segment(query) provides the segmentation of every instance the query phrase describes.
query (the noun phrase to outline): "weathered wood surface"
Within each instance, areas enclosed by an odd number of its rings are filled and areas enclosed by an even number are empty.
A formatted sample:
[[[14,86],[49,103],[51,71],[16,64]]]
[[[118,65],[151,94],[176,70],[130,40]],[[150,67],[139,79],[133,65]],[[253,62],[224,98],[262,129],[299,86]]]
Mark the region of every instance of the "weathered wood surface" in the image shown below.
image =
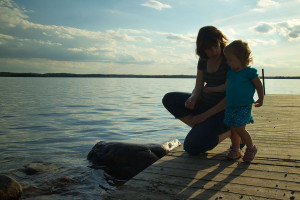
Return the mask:
[[[193,199],[300,199],[300,95],[266,95],[263,107],[259,108],[253,108],[253,112],[255,123],[246,127],[251,135],[255,145],[259,148],[255,160],[250,164],[246,164],[241,159],[237,161],[228,161],[224,159],[226,153],[230,144],[230,140],[228,139],[206,154],[195,156],[190,156],[182,150],[182,146],[178,147],[149,167],[112,193],[110,199],[128,199],[132,200],[139,199],[143,200],[148,199],[166,200]]]

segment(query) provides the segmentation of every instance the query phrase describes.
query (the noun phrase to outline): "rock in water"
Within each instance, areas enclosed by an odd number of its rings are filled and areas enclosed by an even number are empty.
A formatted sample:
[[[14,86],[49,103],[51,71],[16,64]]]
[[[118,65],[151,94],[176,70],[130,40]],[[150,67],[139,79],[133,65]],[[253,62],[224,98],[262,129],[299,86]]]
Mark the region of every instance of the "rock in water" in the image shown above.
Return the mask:
[[[9,177],[5,175],[0,175],[0,199],[3,200],[19,200],[21,196],[22,192],[23,193],[21,185],[15,180],[14,179]]]
[[[107,142],[101,141],[96,144],[88,154],[87,159],[93,163],[93,167],[97,167],[102,166],[107,173],[114,177],[118,179],[128,180],[152,164],[165,155],[174,148],[180,145],[180,142],[176,139],[173,140],[160,145],[156,144],[146,144],[144,145],[140,144],[136,144],[116,142]]]

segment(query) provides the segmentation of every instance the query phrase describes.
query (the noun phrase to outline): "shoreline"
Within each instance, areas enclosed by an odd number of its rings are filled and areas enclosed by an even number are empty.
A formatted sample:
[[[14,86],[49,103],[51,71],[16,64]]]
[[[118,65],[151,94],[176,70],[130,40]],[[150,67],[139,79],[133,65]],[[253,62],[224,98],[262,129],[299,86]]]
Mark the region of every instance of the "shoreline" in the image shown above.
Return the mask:
[[[194,75],[145,75],[125,74],[83,74],[63,73],[43,73],[45,74],[39,73],[24,73],[4,72],[0,72],[0,77],[39,77],[43,78],[44,77],[48,78],[46,77],[71,78],[196,78],[196,76]],[[265,76],[264,79],[300,79],[300,76]]]

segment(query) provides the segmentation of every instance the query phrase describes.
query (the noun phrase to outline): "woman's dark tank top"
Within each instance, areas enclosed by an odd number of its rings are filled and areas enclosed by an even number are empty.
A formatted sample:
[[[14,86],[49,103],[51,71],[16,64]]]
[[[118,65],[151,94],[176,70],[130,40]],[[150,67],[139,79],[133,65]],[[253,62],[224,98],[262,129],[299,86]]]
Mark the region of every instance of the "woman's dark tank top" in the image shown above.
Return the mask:
[[[227,63],[225,58],[223,58],[221,63],[217,71],[212,73],[208,73],[207,70],[207,60],[199,59],[198,64],[198,70],[202,70],[203,72],[203,79],[206,84],[204,87],[212,87],[220,85],[226,83],[227,73],[230,68]],[[204,104],[209,106],[213,106],[220,102],[226,95],[226,93],[224,92],[204,93],[202,89],[201,93],[201,97],[200,101]]]

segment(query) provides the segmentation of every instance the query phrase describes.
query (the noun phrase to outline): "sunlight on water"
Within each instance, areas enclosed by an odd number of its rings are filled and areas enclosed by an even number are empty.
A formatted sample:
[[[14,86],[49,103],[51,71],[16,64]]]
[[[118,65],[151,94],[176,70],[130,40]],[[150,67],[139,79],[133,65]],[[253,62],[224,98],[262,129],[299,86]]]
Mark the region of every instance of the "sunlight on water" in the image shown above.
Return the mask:
[[[100,184],[105,188],[112,188],[104,179],[103,170],[90,170],[86,156],[93,146],[100,140],[111,141],[119,141],[137,143],[162,143],[177,138],[182,142],[189,129],[169,114],[162,105],[161,100],[165,93],[173,91],[191,92],[195,84],[195,79],[179,79],[97,78],[0,78],[0,142],[1,160],[0,173],[8,174],[20,181],[26,192],[23,197],[31,199],[39,199],[39,196],[45,194],[44,199],[58,199],[75,196],[84,199],[93,199],[106,193],[99,185]],[[299,80],[278,80],[266,79],[266,94],[300,94],[298,87]],[[66,176],[72,180],[68,186],[61,188],[55,188],[53,194],[49,195],[50,185],[55,186],[57,180]],[[41,171],[37,174],[29,176],[25,174],[23,170],[33,166]]]

